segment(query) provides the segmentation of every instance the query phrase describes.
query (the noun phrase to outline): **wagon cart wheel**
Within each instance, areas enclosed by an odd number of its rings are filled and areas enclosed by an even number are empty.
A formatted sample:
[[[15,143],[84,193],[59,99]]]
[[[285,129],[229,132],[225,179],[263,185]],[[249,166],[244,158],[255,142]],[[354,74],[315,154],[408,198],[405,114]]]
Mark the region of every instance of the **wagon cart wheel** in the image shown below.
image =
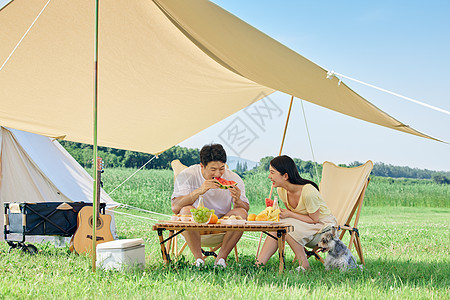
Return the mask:
[[[34,245],[30,244],[23,244],[22,249],[21,247],[22,252],[29,254],[35,255],[38,251],[37,249]]]
[[[19,245],[17,245],[19,244],[12,241],[7,241],[7,242],[9,246],[8,253],[11,253],[11,250],[15,248],[18,248]]]

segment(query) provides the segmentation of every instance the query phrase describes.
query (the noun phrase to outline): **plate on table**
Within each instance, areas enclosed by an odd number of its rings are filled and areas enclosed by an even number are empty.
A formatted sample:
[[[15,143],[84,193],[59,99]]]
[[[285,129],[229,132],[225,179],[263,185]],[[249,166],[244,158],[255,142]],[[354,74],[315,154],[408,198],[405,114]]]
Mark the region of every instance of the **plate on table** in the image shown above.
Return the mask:
[[[225,225],[245,225],[246,223],[246,221],[245,220],[233,219],[220,219],[220,224]]]
[[[246,221],[245,225],[279,225],[283,224],[282,222],[272,221]]]
[[[173,220],[160,220],[157,222],[161,223],[178,224],[198,224],[193,221],[189,221]]]

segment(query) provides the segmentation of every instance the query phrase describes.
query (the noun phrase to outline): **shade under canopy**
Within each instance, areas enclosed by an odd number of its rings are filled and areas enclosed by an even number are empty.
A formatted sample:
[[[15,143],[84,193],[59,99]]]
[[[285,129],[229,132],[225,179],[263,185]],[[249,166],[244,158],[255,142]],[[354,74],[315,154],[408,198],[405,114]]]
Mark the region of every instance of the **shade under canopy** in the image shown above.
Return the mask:
[[[99,36],[99,112],[98,145],[152,153],[159,153],[277,90],[350,116],[383,126],[423,137],[434,139],[415,130],[387,115],[336,79],[327,80],[325,70],[212,3],[204,0],[133,0],[129,1],[100,1]],[[64,137],[68,140],[92,144],[93,61],[94,29],[94,0],[53,0],[47,7],[0,73],[0,120],[2,125],[52,137]],[[0,11],[0,42],[0,64],[6,59],[48,0],[15,0]]]

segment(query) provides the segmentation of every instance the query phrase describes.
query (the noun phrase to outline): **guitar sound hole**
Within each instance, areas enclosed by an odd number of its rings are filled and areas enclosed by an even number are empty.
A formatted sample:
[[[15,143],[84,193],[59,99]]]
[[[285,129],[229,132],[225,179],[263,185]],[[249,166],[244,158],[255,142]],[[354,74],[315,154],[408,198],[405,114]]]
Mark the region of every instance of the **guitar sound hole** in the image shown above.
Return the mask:
[[[103,225],[103,220],[101,218],[97,218],[97,225],[96,229],[100,229],[102,228],[104,224]],[[88,222],[89,225],[92,229],[93,225],[93,216],[90,216]]]

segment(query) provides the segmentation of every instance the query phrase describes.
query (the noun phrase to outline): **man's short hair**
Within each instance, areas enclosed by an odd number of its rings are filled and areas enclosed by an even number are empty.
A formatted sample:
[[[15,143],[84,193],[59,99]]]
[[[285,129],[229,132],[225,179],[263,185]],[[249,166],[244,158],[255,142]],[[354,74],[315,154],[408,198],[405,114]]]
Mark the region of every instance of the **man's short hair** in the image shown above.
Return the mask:
[[[205,168],[209,162],[214,161],[219,161],[225,163],[226,163],[227,159],[226,153],[222,145],[218,144],[210,144],[202,147],[200,151],[200,161]]]

